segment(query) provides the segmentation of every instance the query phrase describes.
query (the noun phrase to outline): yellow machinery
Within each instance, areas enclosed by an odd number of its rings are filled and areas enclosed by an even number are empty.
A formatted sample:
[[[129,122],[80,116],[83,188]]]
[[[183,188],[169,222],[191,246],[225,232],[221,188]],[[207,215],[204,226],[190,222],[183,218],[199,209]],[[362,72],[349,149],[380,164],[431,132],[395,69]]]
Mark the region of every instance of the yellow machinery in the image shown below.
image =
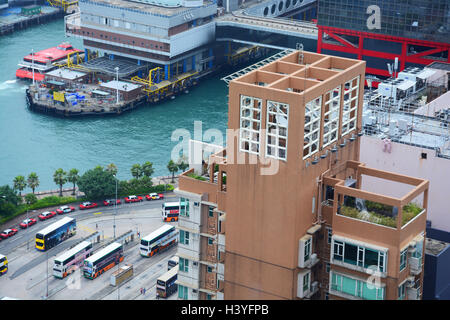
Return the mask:
[[[261,48],[257,46],[245,47],[240,48],[234,52],[231,52],[231,45],[229,45],[228,54],[226,54],[227,59],[227,63],[234,66],[256,55],[260,49]]]
[[[156,68],[149,70],[148,78],[141,78],[137,76],[132,77],[131,80],[141,84],[145,85],[143,91],[147,93],[149,100],[153,101],[157,101],[165,97],[182,90],[188,87],[188,83],[192,82],[192,77],[198,72],[188,72],[177,75],[175,79],[169,80],[163,80],[157,83],[158,76],[163,69],[160,67],[156,67]]]
[[[62,8],[65,13],[73,13],[76,11],[76,7],[78,7],[78,0],[47,0],[47,1],[50,5],[54,7],[58,7]]]

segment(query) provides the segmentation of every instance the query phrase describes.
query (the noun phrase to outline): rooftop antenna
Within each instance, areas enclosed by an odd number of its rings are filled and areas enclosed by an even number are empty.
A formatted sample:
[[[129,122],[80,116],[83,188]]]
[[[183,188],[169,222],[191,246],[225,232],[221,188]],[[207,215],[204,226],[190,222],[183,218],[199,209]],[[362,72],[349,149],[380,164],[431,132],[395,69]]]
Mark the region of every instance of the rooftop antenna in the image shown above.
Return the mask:
[[[304,48],[302,43],[296,43],[296,50],[300,51],[299,52],[298,59],[298,64],[303,64],[304,59],[304,55],[303,52]]]

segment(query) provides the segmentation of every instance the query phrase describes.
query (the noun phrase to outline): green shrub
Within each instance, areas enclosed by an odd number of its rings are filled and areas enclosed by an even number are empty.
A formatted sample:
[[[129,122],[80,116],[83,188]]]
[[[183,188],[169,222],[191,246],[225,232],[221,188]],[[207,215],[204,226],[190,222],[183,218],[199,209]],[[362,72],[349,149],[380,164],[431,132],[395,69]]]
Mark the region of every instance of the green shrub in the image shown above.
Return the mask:
[[[203,181],[207,181],[208,179],[204,177],[198,175],[194,173],[190,173],[186,175],[188,176],[188,177]]]

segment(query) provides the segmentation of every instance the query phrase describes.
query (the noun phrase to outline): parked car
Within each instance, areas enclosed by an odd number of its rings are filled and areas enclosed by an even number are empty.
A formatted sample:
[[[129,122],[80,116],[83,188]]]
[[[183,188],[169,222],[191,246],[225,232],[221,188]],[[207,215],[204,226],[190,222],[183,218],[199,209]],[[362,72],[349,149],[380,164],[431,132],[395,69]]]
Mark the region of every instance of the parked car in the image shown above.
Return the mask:
[[[79,205],[79,207],[81,210],[94,208],[98,207],[98,204],[96,203],[87,202],[83,202],[83,203]]]
[[[46,220],[51,218],[55,216],[56,214],[56,212],[54,211],[46,211],[42,213],[37,217],[41,220]]]
[[[146,199],[149,200],[156,200],[163,199],[164,197],[164,195],[162,194],[155,193],[151,193],[147,195],[146,194]]]
[[[6,239],[16,234],[18,231],[17,229],[11,228],[12,229],[7,229],[3,231],[0,235],[1,238]]]
[[[125,197],[125,202],[128,203],[135,202],[139,202],[143,201],[143,198],[141,196],[131,195],[127,197]]]
[[[104,206],[113,206],[115,201],[115,199],[107,199],[103,201]],[[120,205],[121,204],[121,200],[119,199],[117,199],[117,205]]]
[[[26,219],[22,221],[23,222],[19,224],[19,227],[23,229],[27,228],[37,223],[37,220],[32,218],[28,219]]]
[[[69,213],[75,211],[75,208],[72,206],[61,206],[61,207],[56,210],[56,211],[58,214],[62,214]]]

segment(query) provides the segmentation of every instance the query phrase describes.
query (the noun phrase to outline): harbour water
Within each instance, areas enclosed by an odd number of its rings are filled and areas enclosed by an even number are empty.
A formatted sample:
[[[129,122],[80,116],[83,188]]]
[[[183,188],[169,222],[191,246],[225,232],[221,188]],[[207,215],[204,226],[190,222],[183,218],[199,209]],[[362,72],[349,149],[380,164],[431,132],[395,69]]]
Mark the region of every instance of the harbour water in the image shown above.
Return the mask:
[[[172,151],[179,141],[171,141],[172,133],[178,129],[187,129],[194,138],[194,121],[201,121],[203,133],[209,129],[218,129],[225,135],[227,124],[227,85],[219,78],[225,74],[216,75],[202,81],[188,93],[178,96],[174,99],[157,105],[148,105],[120,116],[73,119],[57,118],[32,112],[27,109],[25,98],[27,83],[15,78],[15,72],[18,62],[33,49],[37,51],[57,45],[64,41],[70,41],[76,48],[82,48],[82,43],[80,39],[64,37],[64,21],[60,19],[49,23],[0,37],[0,185],[11,184],[16,175],[26,176],[31,172],[36,172],[40,179],[40,190],[54,189],[53,172],[60,167],[67,171],[75,167],[82,173],[98,165],[105,166],[112,162],[117,166],[119,179],[131,179],[130,167],[134,164],[152,161],[155,171],[154,176],[170,175],[166,167]]]

